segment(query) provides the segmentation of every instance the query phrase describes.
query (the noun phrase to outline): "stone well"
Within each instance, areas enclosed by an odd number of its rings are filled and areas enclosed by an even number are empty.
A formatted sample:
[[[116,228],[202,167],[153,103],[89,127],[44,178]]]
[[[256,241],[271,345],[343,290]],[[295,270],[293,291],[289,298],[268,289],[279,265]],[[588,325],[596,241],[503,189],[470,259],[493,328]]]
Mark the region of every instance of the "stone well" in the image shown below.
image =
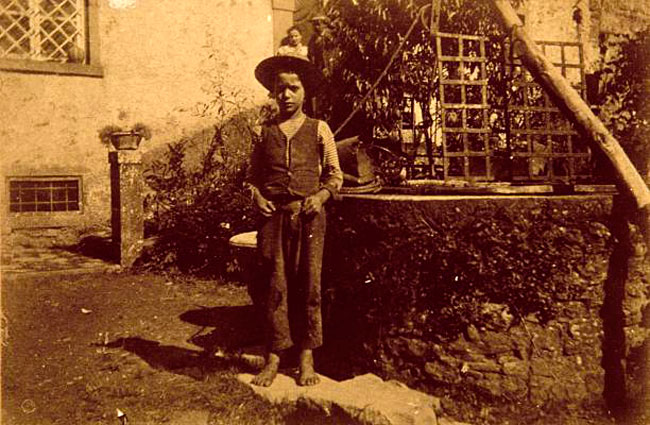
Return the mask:
[[[610,234],[612,194],[557,196],[429,196],[370,194],[345,196],[342,201],[330,205],[324,266],[325,330],[330,355],[339,355],[343,363],[347,358],[388,377],[433,390],[443,387],[463,391],[469,388],[492,398],[536,404],[602,400],[605,373],[601,364],[603,351],[609,342],[603,339],[603,319],[613,309],[620,308],[625,317],[623,333],[636,336],[628,342],[627,352],[639,346],[648,333],[641,326],[641,314],[648,296],[638,285],[629,285],[621,303],[612,293],[610,258],[614,241]]]

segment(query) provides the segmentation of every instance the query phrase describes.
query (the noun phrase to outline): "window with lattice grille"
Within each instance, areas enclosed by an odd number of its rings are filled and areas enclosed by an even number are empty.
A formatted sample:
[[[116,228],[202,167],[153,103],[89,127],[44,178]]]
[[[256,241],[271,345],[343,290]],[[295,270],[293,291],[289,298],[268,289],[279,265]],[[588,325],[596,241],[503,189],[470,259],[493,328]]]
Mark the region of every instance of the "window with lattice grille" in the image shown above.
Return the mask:
[[[32,212],[72,212],[81,210],[81,195],[80,178],[70,177],[58,178],[14,179],[9,180],[9,209],[11,213]]]
[[[73,63],[85,63],[88,56],[86,4],[86,0],[0,0],[0,56],[9,59],[26,59],[36,61],[49,61]]]

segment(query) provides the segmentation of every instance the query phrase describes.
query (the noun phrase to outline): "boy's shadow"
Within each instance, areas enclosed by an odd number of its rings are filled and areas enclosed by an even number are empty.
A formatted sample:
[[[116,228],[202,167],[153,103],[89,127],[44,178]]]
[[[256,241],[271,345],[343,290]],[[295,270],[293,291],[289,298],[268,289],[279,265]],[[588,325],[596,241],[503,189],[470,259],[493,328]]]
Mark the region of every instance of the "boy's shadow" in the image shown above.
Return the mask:
[[[204,349],[209,356],[214,357],[216,353],[219,357],[236,360],[241,367],[247,368],[249,372],[257,372],[263,366],[265,353],[264,344],[264,334],[262,313],[254,305],[234,306],[204,307],[186,312],[180,315],[181,320],[202,327],[187,341]],[[280,353],[281,361],[280,372],[292,375],[298,364],[298,351],[295,346]],[[204,332],[209,328],[213,329],[206,333]]]
[[[196,310],[190,310],[180,315],[181,320],[202,327],[188,340],[203,350],[194,350],[171,345],[167,345],[139,337],[120,338],[103,345],[108,348],[121,348],[138,356],[154,369],[163,370],[190,377],[197,380],[203,380],[210,374],[235,367],[244,372],[253,372],[255,367],[238,356],[217,356],[213,354],[219,351],[230,353],[241,351],[246,347],[253,345],[261,341],[261,332],[256,325],[255,312],[252,306],[229,306],[208,308],[202,307]],[[215,328],[207,334],[201,333],[208,327]]]
[[[207,355],[202,351],[187,349],[175,346],[160,344],[159,342],[147,340],[139,337],[128,337],[126,338],[120,338],[105,345],[107,348],[121,348],[138,356],[154,369],[163,370],[177,374],[188,376],[197,380],[203,380],[210,374],[227,368],[232,366],[222,359],[218,359]]]
[[[263,336],[260,319],[257,311],[252,304],[242,306],[201,307],[195,310],[190,310],[180,315],[182,321],[201,327],[188,341],[202,348],[209,353],[214,353],[219,351],[230,352],[236,352],[248,347],[262,344]],[[203,333],[209,328],[214,328],[207,333]]]

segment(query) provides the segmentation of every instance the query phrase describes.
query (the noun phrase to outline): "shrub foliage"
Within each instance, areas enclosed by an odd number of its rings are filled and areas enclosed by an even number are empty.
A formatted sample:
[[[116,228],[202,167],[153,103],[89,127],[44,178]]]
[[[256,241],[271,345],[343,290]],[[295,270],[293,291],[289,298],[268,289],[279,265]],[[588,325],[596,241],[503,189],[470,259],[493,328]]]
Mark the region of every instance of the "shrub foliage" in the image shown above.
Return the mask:
[[[533,314],[540,322],[553,318],[563,303],[593,297],[588,291],[599,291],[598,268],[607,263],[590,264],[596,260],[607,260],[609,253],[609,231],[604,224],[609,208],[606,200],[492,200],[425,202],[371,202],[367,205],[357,205],[352,199],[336,206],[327,241],[327,294],[330,305],[329,313],[331,338],[352,343],[378,344],[386,334],[409,335],[431,341],[441,341],[455,337],[471,324],[480,327],[484,320],[484,306],[488,303],[502,304],[517,319]],[[344,269],[332,265],[346,263]],[[363,214],[354,213],[360,209],[368,212]]]
[[[220,122],[201,140],[184,139],[170,144],[162,159],[153,161],[146,174],[146,180],[152,192],[147,199],[147,205],[151,215],[151,229],[158,239],[146,260],[147,268],[174,269],[184,272],[212,275],[221,275],[234,271],[237,266],[229,252],[228,239],[236,233],[251,230],[253,217],[250,196],[244,188],[244,181],[251,144],[256,135],[254,128],[256,114],[251,111],[243,111]]]
[[[634,164],[642,174],[647,175],[650,171],[650,104],[647,99],[650,94],[650,29],[634,35],[601,38],[601,51],[605,58],[604,63],[598,74],[600,78],[600,90],[601,116],[608,128],[612,130]]]

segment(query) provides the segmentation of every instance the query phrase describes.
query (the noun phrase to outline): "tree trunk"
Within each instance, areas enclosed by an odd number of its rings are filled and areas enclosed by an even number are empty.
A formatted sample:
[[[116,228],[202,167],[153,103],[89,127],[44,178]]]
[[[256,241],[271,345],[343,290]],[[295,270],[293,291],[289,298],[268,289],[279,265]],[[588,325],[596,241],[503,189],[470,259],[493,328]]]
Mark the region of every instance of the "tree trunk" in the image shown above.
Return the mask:
[[[492,0],[507,29],[512,35],[512,41],[516,52],[531,73],[549,93],[560,108],[567,113],[568,118],[580,129],[602,150],[612,163],[619,178],[619,187],[622,193],[629,192],[640,209],[650,204],[650,190],[618,142],[569,83],[545,56],[523,28],[523,24],[508,0]]]

